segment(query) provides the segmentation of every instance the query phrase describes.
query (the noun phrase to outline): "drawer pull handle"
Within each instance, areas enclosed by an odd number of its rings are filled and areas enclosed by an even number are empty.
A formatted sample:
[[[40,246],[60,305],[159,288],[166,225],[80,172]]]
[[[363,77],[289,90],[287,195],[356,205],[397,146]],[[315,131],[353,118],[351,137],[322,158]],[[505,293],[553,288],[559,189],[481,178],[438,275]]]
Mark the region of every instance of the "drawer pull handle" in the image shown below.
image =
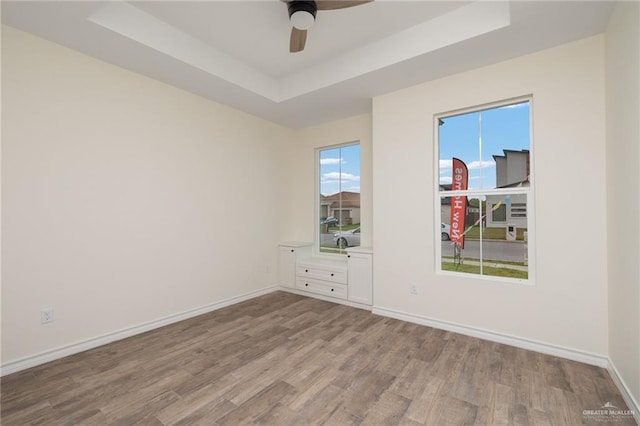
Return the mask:
[[[309,284],[307,283],[305,283],[305,286],[309,286]]]
[[[292,254],[294,251],[294,249],[291,249]]]
[[[348,255],[347,254],[347,258],[350,258],[352,256]]]
[[[305,269],[305,272],[308,272],[308,269]]]
[[[331,273],[332,278],[334,275],[334,273]]]
[[[331,292],[335,291],[333,290],[335,289],[331,288]]]

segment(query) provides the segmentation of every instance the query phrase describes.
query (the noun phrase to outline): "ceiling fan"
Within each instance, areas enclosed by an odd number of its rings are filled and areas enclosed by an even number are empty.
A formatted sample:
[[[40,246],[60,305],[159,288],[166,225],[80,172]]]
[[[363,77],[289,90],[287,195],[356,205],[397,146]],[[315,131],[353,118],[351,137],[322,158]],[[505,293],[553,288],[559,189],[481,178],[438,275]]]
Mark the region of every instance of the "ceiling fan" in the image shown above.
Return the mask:
[[[293,0],[295,1],[280,0],[287,3],[290,21],[292,25],[292,29],[290,39],[290,53],[301,52],[305,47],[307,35],[307,30],[314,24],[317,11],[341,9],[361,5],[370,2],[374,0],[327,0],[305,1]]]

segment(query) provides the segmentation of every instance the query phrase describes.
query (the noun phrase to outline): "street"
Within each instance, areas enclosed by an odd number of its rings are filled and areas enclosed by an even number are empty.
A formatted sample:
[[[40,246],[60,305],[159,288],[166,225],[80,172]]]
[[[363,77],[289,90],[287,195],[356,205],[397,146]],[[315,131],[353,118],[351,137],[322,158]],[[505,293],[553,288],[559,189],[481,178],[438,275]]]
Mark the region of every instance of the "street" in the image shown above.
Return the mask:
[[[330,234],[321,234],[321,242],[320,242],[322,246],[335,246],[335,243],[333,239],[333,233],[328,233]]]
[[[524,262],[524,243],[521,241],[512,242],[491,240],[485,240],[483,243],[483,258],[486,260],[493,260],[515,262]],[[480,241],[468,239],[465,242],[465,247],[462,254],[467,259],[480,259]],[[441,241],[442,252],[442,256],[453,257],[453,247],[451,241]]]

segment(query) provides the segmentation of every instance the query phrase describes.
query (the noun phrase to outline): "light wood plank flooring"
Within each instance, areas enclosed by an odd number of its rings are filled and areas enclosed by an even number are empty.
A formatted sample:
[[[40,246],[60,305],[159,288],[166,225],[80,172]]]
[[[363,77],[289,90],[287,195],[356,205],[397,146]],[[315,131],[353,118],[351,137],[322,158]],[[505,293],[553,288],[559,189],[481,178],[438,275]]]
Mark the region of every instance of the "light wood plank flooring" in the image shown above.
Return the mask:
[[[228,425],[253,424],[279,425],[348,424],[385,425],[460,425],[464,424],[555,425],[604,424],[583,414],[583,410],[597,410],[607,402],[626,410],[626,404],[604,369],[436,329],[374,315],[366,311],[288,293],[278,292],[4,377],[1,381],[1,425],[171,425],[175,424]],[[629,417],[613,424],[636,424]]]

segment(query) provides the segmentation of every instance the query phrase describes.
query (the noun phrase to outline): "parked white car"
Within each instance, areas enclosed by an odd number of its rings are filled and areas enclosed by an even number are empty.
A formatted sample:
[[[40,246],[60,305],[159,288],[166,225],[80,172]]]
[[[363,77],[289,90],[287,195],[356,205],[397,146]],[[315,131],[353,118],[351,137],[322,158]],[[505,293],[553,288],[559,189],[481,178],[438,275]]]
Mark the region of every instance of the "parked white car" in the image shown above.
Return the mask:
[[[360,227],[352,230],[346,231],[341,231],[334,234],[334,241],[339,248],[345,248],[351,246],[360,246]]]
[[[441,240],[444,241],[449,241],[450,239],[450,225],[443,223],[441,223]]]

